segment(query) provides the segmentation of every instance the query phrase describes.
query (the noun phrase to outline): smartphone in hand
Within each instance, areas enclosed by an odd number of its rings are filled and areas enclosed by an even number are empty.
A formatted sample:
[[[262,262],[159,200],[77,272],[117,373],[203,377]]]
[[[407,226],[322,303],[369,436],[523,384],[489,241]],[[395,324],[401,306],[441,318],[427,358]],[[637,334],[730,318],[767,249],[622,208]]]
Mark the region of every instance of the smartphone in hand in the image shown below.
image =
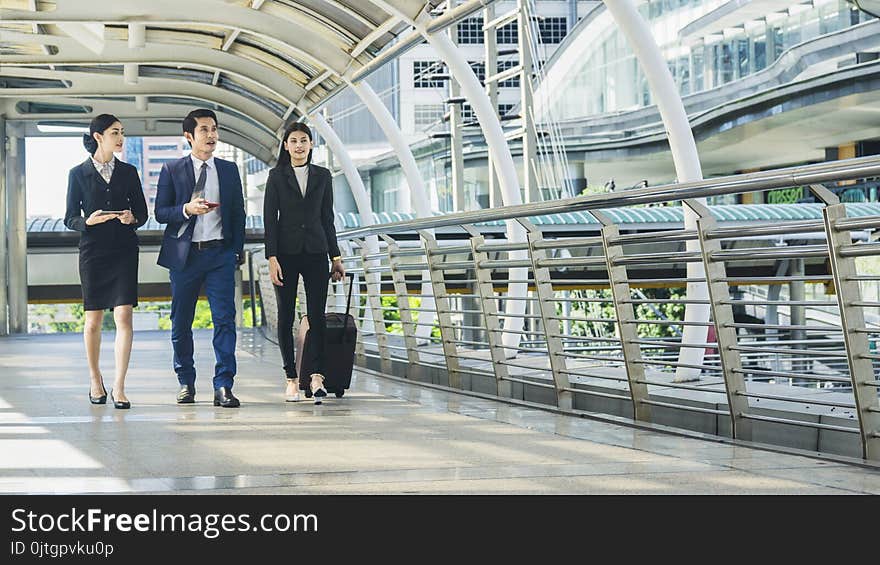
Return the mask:
[[[112,215],[121,215],[126,211],[122,210],[112,211],[110,210],[103,210],[97,215],[101,216]]]
[[[211,202],[206,200],[204,204],[210,209],[213,209],[219,207],[220,205],[220,203]]]

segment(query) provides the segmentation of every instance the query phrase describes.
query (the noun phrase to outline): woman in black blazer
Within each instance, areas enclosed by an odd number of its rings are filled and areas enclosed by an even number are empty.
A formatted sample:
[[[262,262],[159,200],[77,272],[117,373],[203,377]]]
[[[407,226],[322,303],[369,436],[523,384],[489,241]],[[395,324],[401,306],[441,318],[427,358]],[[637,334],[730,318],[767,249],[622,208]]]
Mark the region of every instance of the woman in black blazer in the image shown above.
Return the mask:
[[[317,370],[310,375],[310,387],[316,404],[320,404],[327,393],[323,383],[323,336],[325,328],[324,316],[328,290],[328,257],[331,262],[330,275],[334,281],[341,279],[345,273],[336,239],[333,204],[332,178],[329,169],[311,164],[312,132],[304,123],[292,123],[285,132],[277,165],[269,171],[264,200],[265,251],[269,262],[270,279],[275,286],[278,306],[278,340],[287,381],[285,400],[291,402],[300,401],[299,382],[294,356],[294,342],[292,333],[297,295],[298,277],[302,275],[306,292],[310,339],[317,347],[310,349],[314,356],[310,361]]]
[[[147,208],[137,168],[115,158],[114,153],[122,150],[124,139],[123,126],[115,116],[102,114],[92,120],[88,134],[83,134],[83,143],[90,156],[86,161],[70,170],[64,224],[70,229],[80,232],[79,267],[85,314],[84,339],[91,379],[89,398],[93,404],[105,404],[107,395],[99,365],[103,309],[113,309],[116,326],[115,353],[116,368],[114,385],[109,394],[116,408],[130,408],[124,388],[132,344],[132,309],[137,305],[138,239],[135,230],[147,222]]]

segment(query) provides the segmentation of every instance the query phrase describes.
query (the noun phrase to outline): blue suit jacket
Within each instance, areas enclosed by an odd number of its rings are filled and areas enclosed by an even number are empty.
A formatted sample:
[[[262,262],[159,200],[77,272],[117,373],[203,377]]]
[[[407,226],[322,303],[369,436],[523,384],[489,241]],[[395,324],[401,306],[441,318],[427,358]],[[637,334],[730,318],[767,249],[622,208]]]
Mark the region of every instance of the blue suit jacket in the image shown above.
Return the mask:
[[[167,224],[157,263],[161,266],[171,269],[182,269],[186,263],[192,240],[196,216],[192,216],[187,220],[183,213],[183,206],[190,201],[195,184],[194,172],[191,157],[188,155],[180,159],[164,164],[160,173],[155,204],[155,218],[160,223]],[[217,169],[220,191],[220,209],[222,221],[222,234],[227,246],[231,246],[236,254],[241,255],[243,248],[245,228],[245,213],[242,187],[238,170],[235,163],[214,157],[214,162]],[[181,225],[188,224],[184,232],[178,237]]]

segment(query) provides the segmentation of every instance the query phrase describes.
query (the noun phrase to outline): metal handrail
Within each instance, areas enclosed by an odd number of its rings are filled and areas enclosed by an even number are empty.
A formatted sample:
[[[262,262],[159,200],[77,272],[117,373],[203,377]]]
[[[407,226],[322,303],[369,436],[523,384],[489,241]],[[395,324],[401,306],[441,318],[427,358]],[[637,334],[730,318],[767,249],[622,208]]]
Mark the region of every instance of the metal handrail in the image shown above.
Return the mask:
[[[339,232],[336,236],[341,239],[361,238],[372,235],[404,232],[512,219],[519,217],[532,217],[574,211],[590,210],[692,199],[814,184],[825,182],[880,176],[880,156],[865,157],[715,178],[698,181],[661,185],[653,187],[549,201],[454,213],[432,218],[422,218],[356,228]]]

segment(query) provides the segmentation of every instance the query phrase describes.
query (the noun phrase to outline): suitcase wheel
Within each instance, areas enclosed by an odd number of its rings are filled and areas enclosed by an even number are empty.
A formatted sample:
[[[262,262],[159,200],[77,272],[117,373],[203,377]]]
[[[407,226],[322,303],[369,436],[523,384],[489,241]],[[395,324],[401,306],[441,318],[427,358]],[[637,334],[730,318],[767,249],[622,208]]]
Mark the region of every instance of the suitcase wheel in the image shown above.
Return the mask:
[[[335,391],[335,396],[338,398],[342,398],[344,395],[345,390],[337,390],[339,391]]]

